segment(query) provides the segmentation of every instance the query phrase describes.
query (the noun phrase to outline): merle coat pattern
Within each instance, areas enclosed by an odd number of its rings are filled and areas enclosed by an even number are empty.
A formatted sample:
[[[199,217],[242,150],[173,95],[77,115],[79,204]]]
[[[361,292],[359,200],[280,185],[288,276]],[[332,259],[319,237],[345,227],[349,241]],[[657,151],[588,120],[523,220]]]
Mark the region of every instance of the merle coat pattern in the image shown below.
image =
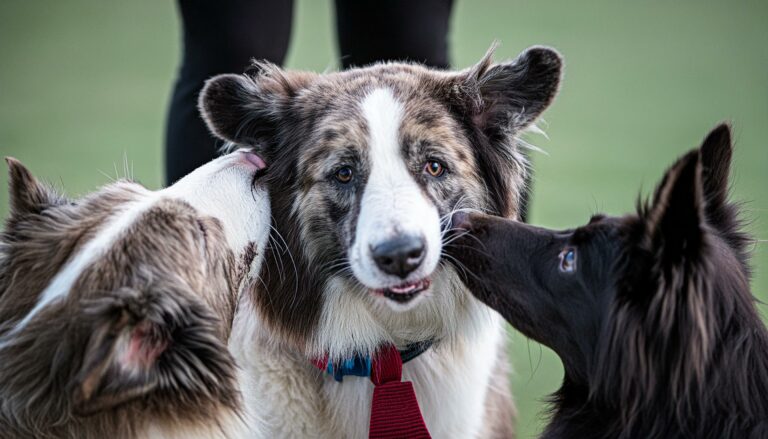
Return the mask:
[[[330,429],[327,435],[358,437],[366,434],[371,390],[370,383],[350,378],[340,385],[307,369],[308,357],[328,354],[332,358],[373,352],[384,342],[400,346],[432,339],[435,347],[403,368],[406,379],[413,380],[428,426],[434,435],[511,435],[512,404],[509,397],[502,332],[497,316],[471,297],[450,266],[443,263],[442,247],[452,211],[469,208],[518,219],[526,192],[527,164],[518,136],[548,107],[557,92],[562,66],[560,56],[550,48],[534,47],[507,63],[493,64],[489,54],[476,65],[461,72],[436,71],[416,64],[386,63],[330,74],[284,71],[271,64],[257,63],[245,75],[222,75],[209,80],[200,97],[200,109],[214,134],[236,145],[253,147],[269,164],[264,181],[269,189],[274,227],[259,284],[255,284],[251,295],[257,322],[253,348],[291,372],[276,374],[272,366],[260,369],[262,384],[303,403],[267,410],[274,434],[291,435],[304,430]],[[387,274],[372,253],[381,243],[411,238],[424,244],[409,273]],[[293,425],[285,425],[285,410],[295,413]],[[279,343],[286,348],[282,353],[271,347]]]

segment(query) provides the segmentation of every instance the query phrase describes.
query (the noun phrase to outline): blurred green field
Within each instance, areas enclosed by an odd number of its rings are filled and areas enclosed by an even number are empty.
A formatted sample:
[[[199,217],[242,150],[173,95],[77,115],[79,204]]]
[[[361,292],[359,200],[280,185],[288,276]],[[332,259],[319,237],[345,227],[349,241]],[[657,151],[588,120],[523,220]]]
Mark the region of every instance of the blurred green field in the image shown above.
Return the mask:
[[[567,60],[565,79],[559,98],[545,116],[548,139],[537,135],[528,139],[548,153],[535,155],[536,178],[532,222],[553,227],[565,227],[583,223],[594,212],[620,213],[632,209],[639,189],[647,193],[675,157],[698,144],[708,130],[721,120],[733,120],[737,140],[733,192],[735,198],[744,202],[752,233],[764,241],[768,238],[768,1],[614,2],[457,0],[451,39],[454,66],[465,67],[480,58],[494,38],[502,42],[496,58],[510,58],[529,45],[544,44],[558,48]],[[179,56],[179,24],[172,1],[2,0],[0,7],[0,155],[18,157],[37,174],[63,187],[71,194],[82,194],[108,181],[127,157],[136,178],[154,189],[161,183],[161,151],[166,107]],[[531,437],[541,430],[542,398],[558,387],[562,368],[553,353],[511,331],[515,374],[512,386],[518,403],[520,438]],[[337,57],[330,0],[298,0],[288,67],[323,71],[336,66]],[[754,292],[764,300],[768,299],[768,241],[754,246]],[[0,175],[0,217],[7,214],[6,174]]]

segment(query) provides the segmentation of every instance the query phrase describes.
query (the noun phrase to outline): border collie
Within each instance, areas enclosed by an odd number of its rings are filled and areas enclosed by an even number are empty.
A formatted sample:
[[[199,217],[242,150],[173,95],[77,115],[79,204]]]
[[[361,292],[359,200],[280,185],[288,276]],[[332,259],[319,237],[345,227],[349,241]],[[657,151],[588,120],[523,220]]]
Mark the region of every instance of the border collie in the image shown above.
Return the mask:
[[[263,408],[264,430],[273,436],[367,437],[373,387],[366,378],[348,377],[341,384],[315,370],[308,359],[327,356],[332,361],[372,355],[384,344],[393,344],[403,351],[413,344],[434,347],[403,366],[404,379],[413,382],[427,426],[434,437],[484,437],[512,435],[513,406],[509,394],[502,320],[467,291],[451,266],[442,263],[444,241],[451,213],[459,209],[476,209],[511,218],[518,217],[527,174],[525,155],[517,138],[549,105],[558,91],[562,62],[555,50],[535,46],[508,63],[492,64],[490,51],[476,66],[457,72],[433,70],[416,64],[384,63],[331,74],[285,71],[269,63],[258,63],[244,75],[220,75],[209,80],[200,96],[200,109],[213,133],[234,145],[253,148],[270,166],[263,180],[269,192],[274,226],[261,275],[262,283],[255,283],[250,296],[254,311],[253,346],[259,388],[270,393],[271,406]]]
[[[130,181],[119,181],[72,202],[37,181],[21,163],[9,158],[11,212],[0,238],[0,436],[10,437],[130,438],[135,437],[225,437],[247,435],[253,414],[244,406],[240,392],[243,378],[228,349],[239,298],[239,286],[259,268],[269,229],[269,202],[263,187],[253,183],[264,162],[252,153],[236,152],[204,165],[169,188],[154,192]]]
[[[750,291],[747,246],[751,240],[741,231],[737,206],[727,199],[729,169],[732,152],[730,128],[723,124],[709,134],[700,149],[689,152],[668,170],[650,203],[641,205],[636,213],[620,217],[595,216],[587,225],[572,230],[553,231],[493,217],[457,215],[456,225],[470,232],[451,248],[472,291],[526,335],[552,348],[564,363],[565,377],[561,389],[553,396],[553,418],[543,437],[555,438],[768,438],[768,331],[761,320]]]

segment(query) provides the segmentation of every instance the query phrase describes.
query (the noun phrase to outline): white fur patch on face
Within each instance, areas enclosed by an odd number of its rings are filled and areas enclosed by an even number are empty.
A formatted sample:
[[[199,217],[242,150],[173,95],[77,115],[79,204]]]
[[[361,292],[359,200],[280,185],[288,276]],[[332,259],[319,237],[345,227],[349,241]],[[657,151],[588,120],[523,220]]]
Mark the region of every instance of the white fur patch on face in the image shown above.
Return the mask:
[[[368,288],[377,289],[391,288],[406,282],[413,282],[430,276],[439,262],[441,251],[440,221],[436,206],[427,198],[407,167],[399,139],[399,133],[404,111],[390,89],[380,88],[368,93],[361,106],[369,133],[368,146],[370,172],[362,197],[354,242],[350,250],[350,261],[353,272],[359,281]],[[426,254],[421,264],[404,279],[384,272],[377,265],[372,256],[372,248],[400,236],[414,236],[424,240]],[[399,309],[412,307],[417,300],[413,300],[406,304],[390,303]]]

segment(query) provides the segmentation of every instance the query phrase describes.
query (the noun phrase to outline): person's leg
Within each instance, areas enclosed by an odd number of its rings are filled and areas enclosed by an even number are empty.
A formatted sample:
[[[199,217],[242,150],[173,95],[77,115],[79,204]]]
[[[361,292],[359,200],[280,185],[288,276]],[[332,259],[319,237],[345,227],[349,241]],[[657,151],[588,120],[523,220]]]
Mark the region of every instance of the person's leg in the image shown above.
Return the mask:
[[[172,183],[216,156],[218,145],[216,140],[208,131],[198,112],[197,99],[205,80],[218,73],[242,73],[252,58],[263,59],[282,65],[287,51],[291,28],[293,0],[179,0],[178,4],[182,20],[183,38],[183,49],[182,62],[172,96],[167,121],[165,145],[165,178],[167,183]]]
[[[345,69],[354,66],[363,66],[377,61],[394,60],[404,60],[420,62],[432,67],[445,68],[449,67],[447,37],[453,0],[396,0],[376,1],[354,0],[336,0],[336,21],[342,65]]]

